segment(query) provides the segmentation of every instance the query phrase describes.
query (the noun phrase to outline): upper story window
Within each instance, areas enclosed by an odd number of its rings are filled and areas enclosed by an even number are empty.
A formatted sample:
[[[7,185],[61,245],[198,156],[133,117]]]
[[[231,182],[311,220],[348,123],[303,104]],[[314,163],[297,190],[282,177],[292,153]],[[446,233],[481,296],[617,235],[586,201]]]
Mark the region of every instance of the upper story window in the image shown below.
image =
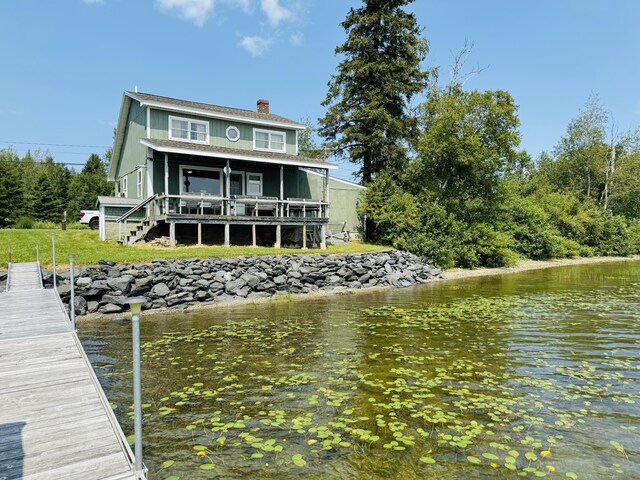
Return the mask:
[[[239,141],[240,137],[240,132],[238,128],[234,126],[229,126],[226,130],[226,135],[227,139],[233,142]]]
[[[280,132],[265,130],[254,129],[254,150],[263,150],[281,152],[286,152],[286,147],[285,141],[286,135],[284,132]]]
[[[169,140],[178,140],[199,143],[209,143],[209,123],[206,121],[200,121],[186,118],[169,116]]]

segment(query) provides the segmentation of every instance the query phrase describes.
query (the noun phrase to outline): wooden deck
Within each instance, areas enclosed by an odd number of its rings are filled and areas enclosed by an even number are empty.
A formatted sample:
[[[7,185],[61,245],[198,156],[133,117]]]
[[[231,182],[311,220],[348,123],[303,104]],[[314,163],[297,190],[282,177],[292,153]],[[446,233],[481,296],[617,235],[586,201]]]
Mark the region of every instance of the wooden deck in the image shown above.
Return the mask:
[[[56,291],[52,289],[42,289],[38,264],[10,264],[7,292],[0,292],[0,479],[84,479],[118,480],[123,479],[145,479],[145,474],[134,472],[133,455],[69,320]]]

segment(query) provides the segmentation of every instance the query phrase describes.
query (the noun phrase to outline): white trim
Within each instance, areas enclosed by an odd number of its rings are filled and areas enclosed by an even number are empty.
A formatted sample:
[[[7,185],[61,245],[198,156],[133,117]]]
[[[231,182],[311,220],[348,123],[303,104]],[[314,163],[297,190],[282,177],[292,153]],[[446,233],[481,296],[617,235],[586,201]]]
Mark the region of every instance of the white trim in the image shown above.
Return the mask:
[[[105,206],[100,204],[99,209],[99,237],[102,241],[106,240],[106,234],[105,213]]]
[[[239,160],[252,161],[262,163],[289,165],[309,168],[332,169],[338,169],[337,165],[322,163],[301,162],[287,159],[270,159],[248,155],[196,150],[187,148],[181,148],[169,147],[153,144],[153,140],[148,142],[144,139],[140,139],[140,143],[162,153],[170,153],[202,156],[235,160]]]
[[[299,131],[296,131],[295,134],[295,154],[298,155],[299,155]]]
[[[128,178],[126,174],[125,176],[121,177],[120,182],[121,180],[120,196],[127,198],[128,198]]]
[[[151,138],[151,112],[151,108],[147,106],[146,111],[147,111],[146,118],[146,138]]]
[[[228,140],[232,142],[237,142],[240,138],[240,130],[235,126],[231,125],[229,126],[228,126],[225,133]],[[230,137],[229,133],[230,129],[231,131],[235,131],[237,133],[237,137],[235,139]]]
[[[143,198],[144,194],[144,183],[142,167],[139,167],[136,171],[136,194],[138,199],[139,199]]]
[[[147,147],[147,157],[145,161],[146,168],[147,174],[147,197],[148,197],[154,194],[153,181],[154,170],[153,151]]]
[[[184,178],[183,169],[203,170],[212,171],[217,171],[219,174],[220,189],[217,196],[223,196],[223,174],[222,169],[218,168],[208,167],[193,165],[182,165],[182,163],[179,167],[180,194],[191,193],[197,193],[195,192],[184,192],[183,188],[185,183],[181,180]],[[215,192],[211,192],[212,195],[215,195]]]
[[[368,188],[364,186],[353,182],[352,182],[330,176],[329,179],[337,182],[346,184],[355,187],[365,190]],[[307,168],[301,167],[301,170],[318,176],[324,177],[324,174],[319,173],[314,171]]]
[[[210,126],[208,121],[198,120],[191,118],[173,116],[169,115],[168,118],[168,139],[176,141],[182,141],[190,143],[203,144],[209,145],[209,128]],[[173,137],[172,134],[172,121],[178,121],[187,122],[187,131],[189,138]],[[190,134],[192,131],[192,124],[199,124],[205,126],[205,141],[195,140],[190,138]]]
[[[287,139],[286,132],[282,131],[266,130],[265,129],[253,128],[253,149],[257,151],[262,151],[282,153],[286,153]],[[256,146],[256,133],[266,133],[268,136],[268,147],[266,148]],[[271,142],[272,144],[271,135],[280,135],[283,137],[282,146],[281,150],[271,148]]]
[[[285,121],[267,120],[256,118],[249,118],[238,115],[221,113],[192,107],[188,107],[150,100],[143,100],[131,92],[125,92],[125,95],[139,102],[141,106],[148,106],[159,109],[170,111],[226,120],[234,121],[242,123],[257,124],[272,127],[289,128],[297,130],[305,130],[306,126],[295,123],[290,123]]]
[[[247,195],[250,195],[263,196],[263,175],[262,173],[252,172],[246,172],[246,179],[247,187],[246,192],[247,190]],[[260,179],[259,184],[260,188],[260,192],[256,194],[254,193],[249,193],[249,186],[250,182],[249,177],[251,175],[259,176]]]

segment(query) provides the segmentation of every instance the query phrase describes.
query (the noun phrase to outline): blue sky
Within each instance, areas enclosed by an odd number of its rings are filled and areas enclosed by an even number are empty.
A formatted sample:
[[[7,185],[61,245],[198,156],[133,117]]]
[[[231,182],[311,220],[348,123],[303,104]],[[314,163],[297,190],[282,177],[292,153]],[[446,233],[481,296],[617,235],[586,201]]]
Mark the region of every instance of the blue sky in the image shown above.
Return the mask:
[[[123,91],[138,87],[140,91],[253,110],[257,98],[269,98],[272,112],[297,120],[322,116],[327,83],[338,62],[333,49],[346,38],[340,24],[350,7],[360,3],[353,0],[7,0],[0,2],[0,148],[11,145],[22,155],[27,148],[49,150],[57,161],[82,164],[93,150],[101,153],[110,145]],[[441,66],[441,76],[447,78],[453,55],[468,41],[476,44],[466,66],[486,68],[466,84],[467,89],[508,89],[519,106],[523,148],[536,157],[544,150],[551,150],[592,92],[597,94],[622,131],[640,126],[640,27],[640,2],[636,0],[465,0],[453,1],[417,0],[410,5],[432,46],[425,66]],[[345,166],[336,175],[349,178],[351,167]]]

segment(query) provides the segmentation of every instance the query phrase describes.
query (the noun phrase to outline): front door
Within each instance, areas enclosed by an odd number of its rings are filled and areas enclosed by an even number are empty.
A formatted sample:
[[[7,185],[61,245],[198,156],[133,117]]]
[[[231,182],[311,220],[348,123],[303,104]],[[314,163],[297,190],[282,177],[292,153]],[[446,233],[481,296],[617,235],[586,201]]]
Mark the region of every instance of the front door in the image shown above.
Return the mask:
[[[231,172],[230,177],[230,195],[244,195],[244,174],[237,172]]]

